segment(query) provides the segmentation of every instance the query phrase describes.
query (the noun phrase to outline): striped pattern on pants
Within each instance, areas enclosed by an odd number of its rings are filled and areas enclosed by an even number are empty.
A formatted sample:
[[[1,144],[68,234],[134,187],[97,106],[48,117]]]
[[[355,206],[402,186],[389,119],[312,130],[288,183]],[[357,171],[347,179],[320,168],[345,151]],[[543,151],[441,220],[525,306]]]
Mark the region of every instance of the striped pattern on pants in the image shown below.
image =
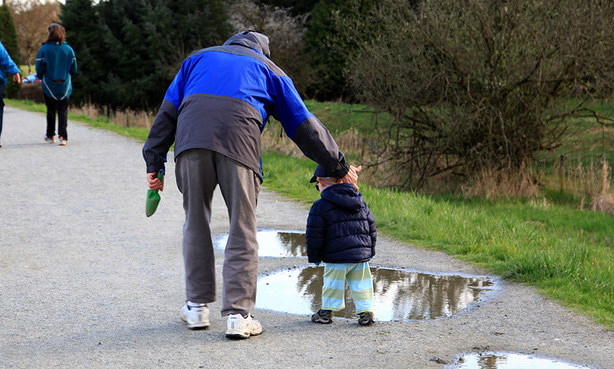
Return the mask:
[[[369,311],[373,311],[373,283],[368,261],[359,263],[326,263],[324,269],[324,281],[322,291],[322,309],[336,311],[342,310],[345,306],[345,284],[346,280],[350,289],[356,308],[356,313]]]

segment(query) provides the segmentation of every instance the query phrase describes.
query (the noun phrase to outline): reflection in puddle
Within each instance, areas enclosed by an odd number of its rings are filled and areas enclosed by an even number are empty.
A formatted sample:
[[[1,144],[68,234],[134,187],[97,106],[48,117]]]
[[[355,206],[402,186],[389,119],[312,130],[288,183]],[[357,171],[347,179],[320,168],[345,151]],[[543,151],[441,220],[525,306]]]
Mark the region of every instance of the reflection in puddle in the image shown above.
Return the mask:
[[[494,290],[494,282],[486,277],[431,274],[385,268],[371,268],[374,285],[374,304],[376,320],[383,321],[416,320],[434,319],[448,317],[464,310],[473,302],[478,301],[484,292]],[[324,267],[306,267],[282,271],[259,278],[256,306],[258,308],[297,314],[311,314],[320,308]],[[344,310],[334,313],[335,317],[356,318],[355,307],[346,284],[346,306]]]
[[[259,245],[259,256],[266,257],[285,257],[306,256],[306,237],[304,232],[296,231],[259,230],[257,233],[257,238]],[[228,234],[224,234],[217,239],[216,246],[217,248],[224,249],[228,239]]]
[[[489,353],[485,354],[473,354],[462,357],[462,364],[449,367],[451,369],[517,369],[521,368],[542,369],[576,369],[583,368],[588,369],[587,367],[574,365],[548,359],[532,357],[533,356],[505,353]]]

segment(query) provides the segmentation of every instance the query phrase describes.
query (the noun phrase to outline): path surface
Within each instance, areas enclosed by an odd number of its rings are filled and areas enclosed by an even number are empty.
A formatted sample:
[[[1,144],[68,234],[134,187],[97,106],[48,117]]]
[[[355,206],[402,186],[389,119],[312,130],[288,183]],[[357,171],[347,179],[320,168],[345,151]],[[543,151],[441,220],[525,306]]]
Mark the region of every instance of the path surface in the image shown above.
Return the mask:
[[[165,191],[157,213],[149,219],[143,214],[146,185],[140,142],[69,121],[69,147],[44,144],[45,115],[6,107],[0,154],[0,368],[393,368],[444,368],[443,361],[453,363],[458,354],[485,350],[533,354],[602,369],[614,369],[614,334],[541,296],[528,286],[503,282],[494,296],[466,312],[446,319],[402,322],[379,322],[370,328],[360,327],[353,321],[337,321],[331,326],[314,325],[308,317],[265,311],[254,312],[265,328],[263,335],[243,341],[230,341],[224,338],[225,320],[219,314],[220,302],[211,304],[212,327],[206,331],[190,331],[179,322],[178,311],[184,300],[181,249],[182,212],[180,194],[176,188],[172,161],[168,166]],[[424,251],[380,237],[373,265],[410,268],[422,271],[485,274],[444,254]],[[303,229],[309,209],[263,190],[258,207],[259,227],[287,230]],[[307,263],[305,258],[261,258],[259,272],[264,273]],[[212,228],[217,235],[227,231],[227,215],[220,197],[215,198]],[[218,286],[221,279],[222,254],[216,251]]]

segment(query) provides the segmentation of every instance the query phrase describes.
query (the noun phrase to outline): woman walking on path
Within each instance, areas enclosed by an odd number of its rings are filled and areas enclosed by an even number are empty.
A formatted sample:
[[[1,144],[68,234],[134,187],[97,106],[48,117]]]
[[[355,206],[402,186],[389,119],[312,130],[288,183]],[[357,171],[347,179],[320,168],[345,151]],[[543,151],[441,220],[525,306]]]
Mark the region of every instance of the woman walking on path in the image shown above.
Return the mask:
[[[4,97],[4,91],[6,87],[7,83],[6,73],[13,75],[13,80],[18,83],[20,83],[20,73],[19,69],[10,56],[1,42],[0,43],[0,66],[1,70],[0,75],[0,137],[1,137],[3,125]],[[0,145],[1,148],[1,142]]]
[[[36,59],[36,69],[37,77],[42,81],[42,85],[47,111],[47,127],[45,141],[49,143],[55,143],[55,118],[57,112],[58,122],[58,126],[59,144],[63,146],[68,144],[67,125],[67,116],[69,100],[72,90],[72,85],[71,76],[77,74],[77,61],[73,50],[65,41],[65,30],[63,26],[53,23],[48,28],[48,39],[41,47],[38,52]]]

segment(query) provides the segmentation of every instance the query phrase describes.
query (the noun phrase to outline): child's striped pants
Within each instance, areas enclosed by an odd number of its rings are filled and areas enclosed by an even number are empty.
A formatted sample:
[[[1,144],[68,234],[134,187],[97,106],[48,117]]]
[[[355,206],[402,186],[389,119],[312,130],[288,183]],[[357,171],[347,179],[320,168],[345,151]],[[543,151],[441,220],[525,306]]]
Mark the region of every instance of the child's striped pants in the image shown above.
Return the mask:
[[[373,311],[373,283],[368,261],[359,263],[325,263],[324,272],[324,279],[322,291],[322,310],[328,310],[337,311],[342,310],[345,306],[345,282],[347,281],[349,287],[356,307],[356,313],[369,311]]]

